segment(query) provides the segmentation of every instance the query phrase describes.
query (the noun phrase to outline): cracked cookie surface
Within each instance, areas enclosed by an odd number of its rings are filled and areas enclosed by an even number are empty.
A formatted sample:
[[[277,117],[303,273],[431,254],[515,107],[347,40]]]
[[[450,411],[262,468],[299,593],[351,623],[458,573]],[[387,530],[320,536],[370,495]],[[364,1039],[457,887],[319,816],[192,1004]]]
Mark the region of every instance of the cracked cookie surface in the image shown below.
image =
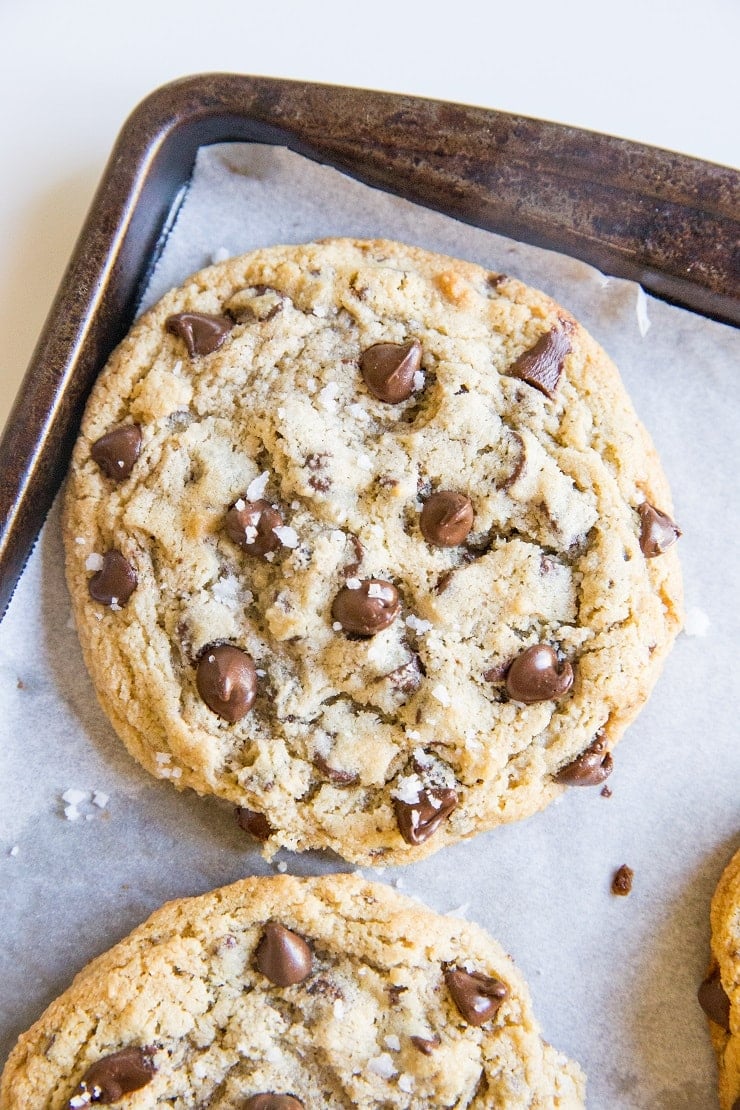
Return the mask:
[[[392,242],[332,240],[317,244],[269,248],[203,270],[142,317],[113,355],[94,388],[74,455],[65,503],[67,574],[83,650],[99,699],[130,752],[154,775],[224,798],[259,818],[266,850],[329,847],[356,863],[406,862],[501,823],[530,815],[571,785],[601,782],[611,766],[611,749],[648,696],[680,624],[681,590],[670,495],[659,461],[610,360],[569,314],[543,294],[476,266]]]
[[[740,1110],[740,849],[727,866],[716,889],[711,908],[711,943],[712,959],[708,974],[699,991],[699,1000],[707,1016],[711,1038],[717,1056],[719,1072],[719,1097],[721,1110]]]
[[[123,941],[89,965],[16,1045],[0,1081],[0,1110],[66,1110],[106,1101],[140,1110],[149,1107],[287,1110],[363,1107],[472,1107],[505,1110],[576,1110],[584,1105],[584,1079],[579,1067],[542,1040],[521,975],[497,943],[473,923],[439,915],[383,886],[345,874],[318,879],[252,878],[202,896],[169,903]],[[296,1101],[264,1101],[270,1095]]]

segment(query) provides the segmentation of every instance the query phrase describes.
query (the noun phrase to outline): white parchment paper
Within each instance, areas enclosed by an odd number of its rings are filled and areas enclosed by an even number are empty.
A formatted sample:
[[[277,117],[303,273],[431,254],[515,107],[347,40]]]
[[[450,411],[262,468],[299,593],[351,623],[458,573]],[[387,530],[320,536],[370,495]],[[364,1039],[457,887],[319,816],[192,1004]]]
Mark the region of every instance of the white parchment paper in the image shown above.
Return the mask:
[[[585,1066],[590,1110],[706,1110],[717,1105],[715,1066],[695,992],[708,960],[708,904],[720,872],[740,841],[740,682],[738,623],[740,617],[739,332],[646,297],[637,285],[609,278],[574,260],[503,239],[378,192],[281,149],[235,144],[201,150],[190,191],[146,297],[147,305],[204,263],[259,246],[332,235],[387,236],[473,260],[544,289],[572,311],[617,361],[639,413],[652,432],[673,487],[689,617],[652,698],[617,750],[610,800],[594,789],[574,789],[542,814],[439,853],[425,862],[377,875],[442,912],[457,911],[484,925],[511,953],[528,979],[546,1038]],[[351,869],[332,855],[283,853],[268,865],[235,826],[231,808],[152,779],[128,757],[97,705],[70,620],[57,507],[51,514],[0,630],[0,1062],[16,1038],[91,958],[117,941],[169,897],[198,893],[251,873],[271,873],[278,864],[299,875]],[[636,871],[632,896],[618,899],[609,892],[612,873],[625,862]]]

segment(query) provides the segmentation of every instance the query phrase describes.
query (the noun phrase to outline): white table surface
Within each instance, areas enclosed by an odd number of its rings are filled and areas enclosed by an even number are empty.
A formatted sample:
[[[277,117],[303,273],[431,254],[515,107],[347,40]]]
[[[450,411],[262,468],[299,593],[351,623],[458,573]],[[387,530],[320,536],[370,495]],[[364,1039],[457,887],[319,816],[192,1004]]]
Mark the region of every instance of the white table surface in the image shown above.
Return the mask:
[[[589,0],[538,0],[505,4],[500,0],[458,0],[451,5],[432,0],[380,0],[356,4],[334,0],[176,0],[0,0],[0,148],[4,167],[0,203],[0,427],[4,423],[116,135],[129,112],[154,88],[184,74],[225,71],[319,81],[427,96],[514,112],[605,132],[733,166],[740,165],[738,43],[740,39],[740,0],[627,0],[602,5]]]

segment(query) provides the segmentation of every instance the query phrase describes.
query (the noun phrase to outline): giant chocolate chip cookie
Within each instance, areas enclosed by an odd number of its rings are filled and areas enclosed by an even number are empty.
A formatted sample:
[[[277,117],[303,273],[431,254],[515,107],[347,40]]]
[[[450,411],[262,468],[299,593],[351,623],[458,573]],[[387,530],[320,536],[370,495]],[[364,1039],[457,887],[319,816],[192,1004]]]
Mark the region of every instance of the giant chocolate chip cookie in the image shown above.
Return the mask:
[[[502,1110],[577,1110],[584,1106],[581,1069],[542,1040],[522,977],[497,943],[474,924],[436,914],[382,886],[346,875],[304,880],[287,877],[249,879],[203,896],[169,903],[116,947],[94,961],[19,1041],[0,1081],[0,1110],[75,1110],[97,1104],[179,1110],[208,1106],[212,1110],[316,1110],[469,1107]]]
[[[699,990],[699,1000],[708,1018],[711,1038],[717,1056],[719,1069],[719,1094],[721,1110],[740,1110],[740,849],[734,856],[723,873],[712,901],[711,916],[712,938],[711,942],[712,958],[709,971]]]
[[[541,808],[569,786],[600,784],[611,770],[613,746],[646,699],[679,626],[681,590],[670,495],[659,461],[610,360],[564,309],[518,281],[398,243],[339,240],[267,249],[202,270],[139,320],[99,378],[88,406],[68,482],[65,525],[68,578],[83,649],[100,701],[132,754],[153,774],[237,804],[243,825],[267,840],[267,849],[330,847],[356,862],[403,862]]]

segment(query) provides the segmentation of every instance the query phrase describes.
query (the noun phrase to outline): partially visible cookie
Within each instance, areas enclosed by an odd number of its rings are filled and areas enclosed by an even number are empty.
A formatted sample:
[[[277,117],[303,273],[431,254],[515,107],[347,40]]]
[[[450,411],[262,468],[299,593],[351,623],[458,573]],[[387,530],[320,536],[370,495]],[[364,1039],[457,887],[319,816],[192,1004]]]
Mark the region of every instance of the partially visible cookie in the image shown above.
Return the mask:
[[[152,773],[258,814],[268,850],[328,847],[360,863],[408,862],[501,823],[526,817],[571,787],[602,783],[612,768],[612,749],[649,694],[681,622],[681,588],[670,494],[660,463],[609,358],[567,312],[542,293],[477,266],[392,242],[336,240],[302,246],[272,247],[198,273],[138,321],[95,384],[74,455],[64,508],[68,579],[83,650],[102,705],[133,755]]]
[[[584,1081],[580,1068],[542,1041],[524,981],[500,946],[474,924],[437,914],[382,885],[344,874],[319,879],[251,878],[208,894],[167,904],[126,939],[93,962],[17,1043],[0,1081],[0,1110],[77,1110],[91,1104],[112,1103],[131,1110],[160,1106],[181,1110],[203,1105],[215,1110],[329,1110],[360,1108],[480,1107],[501,1110],[576,1110],[584,1105]]]
[[[699,1000],[708,1018],[709,1028],[719,1067],[719,1094],[721,1110],[740,1110],[740,850],[734,856],[723,873],[712,901],[711,914],[711,944],[712,958],[707,976],[699,988]]]

